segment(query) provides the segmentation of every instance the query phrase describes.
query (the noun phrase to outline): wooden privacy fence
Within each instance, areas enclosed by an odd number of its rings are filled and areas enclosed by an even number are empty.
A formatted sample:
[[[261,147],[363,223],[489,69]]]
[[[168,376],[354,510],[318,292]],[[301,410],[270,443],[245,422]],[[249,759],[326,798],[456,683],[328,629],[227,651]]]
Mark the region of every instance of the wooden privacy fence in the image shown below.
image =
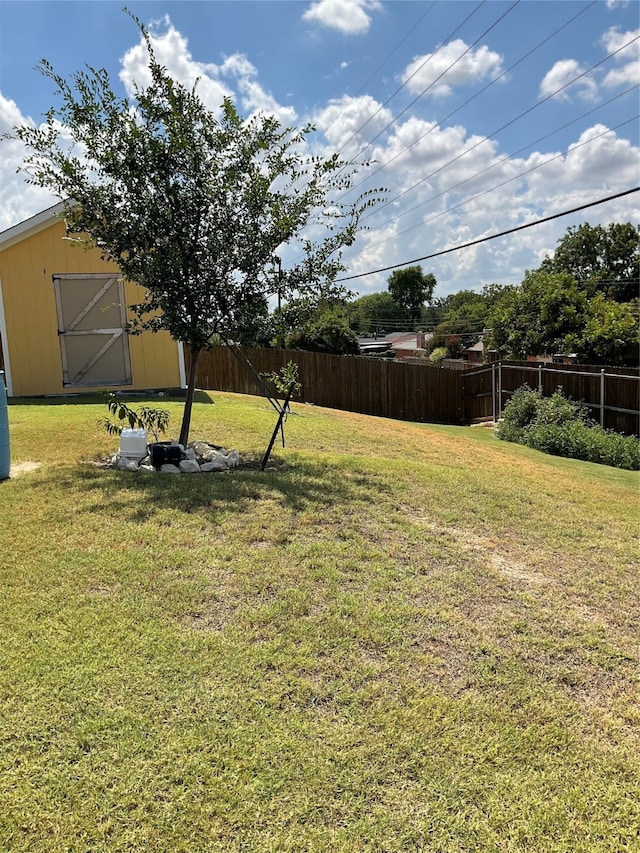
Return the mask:
[[[296,400],[321,406],[372,415],[411,421],[456,424],[465,423],[462,391],[462,374],[434,367],[373,358],[334,355],[303,351],[252,349],[245,352],[258,373],[273,373],[291,361],[297,363],[302,389]],[[253,395],[261,393],[256,381],[227,347],[217,347],[201,354],[198,364],[196,383],[200,389],[227,391]]]
[[[494,363],[463,371],[403,362],[357,356],[341,356],[294,350],[251,349],[243,351],[259,374],[276,372],[290,361],[297,363],[302,389],[296,400],[330,408],[409,421],[454,424],[469,423],[477,419],[498,420],[513,392],[525,383],[549,396],[560,386],[569,397],[587,404],[595,420],[606,428],[629,434],[637,434],[640,429],[640,375],[623,368],[564,365],[540,365],[521,363]],[[200,355],[196,380],[197,388],[257,395],[263,394],[256,380],[228,347],[217,347]]]

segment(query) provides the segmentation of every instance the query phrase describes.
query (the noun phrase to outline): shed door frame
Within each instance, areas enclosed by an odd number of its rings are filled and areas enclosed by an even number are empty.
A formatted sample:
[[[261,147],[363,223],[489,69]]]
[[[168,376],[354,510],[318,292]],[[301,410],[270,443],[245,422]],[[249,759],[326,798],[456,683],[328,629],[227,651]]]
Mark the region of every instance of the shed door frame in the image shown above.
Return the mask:
[[[128,338],[126,330],[127,321],[122,278],[119,274],[65,274],[53,275],[58,322],[64,387],[92,387],[110,385],[132,385],[132,372]],[[119,326],[113,327],[77,328],[113,285],[117,285]],[[64,321],[62,283],[75,280],[82,281],[103,282],[101,287],[94,291],[88,302],[68,321]],[[114,346],[120,346],[122,350],[123,371],[119,377],[112,376],[98,380],[86,380],[86,376],[105,354]],[[105,339],[96,341],[96,346],[88,359],[80,366],[71,364],[66,340],[79,336],[98,336]]]

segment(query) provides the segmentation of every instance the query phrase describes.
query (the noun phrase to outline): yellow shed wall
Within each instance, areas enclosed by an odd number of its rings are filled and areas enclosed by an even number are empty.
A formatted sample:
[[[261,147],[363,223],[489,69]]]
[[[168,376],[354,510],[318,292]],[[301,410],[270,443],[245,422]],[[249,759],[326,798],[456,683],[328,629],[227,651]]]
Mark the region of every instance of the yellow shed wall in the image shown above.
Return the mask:
[[[14,396],[75,393],[83,389],[63,387],[61,354],[57,331],[58,323],[52,275],[57,274],[118,272],[117,265],[103,261],[97,249],[85,250],[64,239],[65,231],[64,223],[56,221],[49,226],[0,252],[0,270],[8,352]],[[120,386],[119,390],[176,387],[180,386],[180,376],[177,345],[166,332],[129,336],[132,371],[132,386]],[[128,305],[141,300],[140,290],[135,284],[125,283],[125,297]]]

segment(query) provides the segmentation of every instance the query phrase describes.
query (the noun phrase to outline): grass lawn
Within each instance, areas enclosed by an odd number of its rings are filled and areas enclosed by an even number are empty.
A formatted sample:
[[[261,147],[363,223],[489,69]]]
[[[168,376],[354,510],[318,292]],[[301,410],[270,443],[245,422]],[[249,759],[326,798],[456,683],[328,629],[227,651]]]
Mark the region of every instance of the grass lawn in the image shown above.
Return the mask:
[[[639,474],[549,456],[495,439],[489,430],[415,425],[297,405],[286,426],[287,448],[277,445],[266,473],[253,464],[226,474],[144,476],[101,469],[89,463],[118,446],[94,425],[106,408],[96,401],[57,403],[42,401],[8,407],[15,476],[0,485],[0,851],[46,853],[62,851],[271,852],[532,851],[640,851]],[[237,449],[246,461],[260,459],[275,423],[275,413],[263,399],[216,394],[195,404],[192,436]],[[180,404],[171,401],[172,432],[178,432]]]

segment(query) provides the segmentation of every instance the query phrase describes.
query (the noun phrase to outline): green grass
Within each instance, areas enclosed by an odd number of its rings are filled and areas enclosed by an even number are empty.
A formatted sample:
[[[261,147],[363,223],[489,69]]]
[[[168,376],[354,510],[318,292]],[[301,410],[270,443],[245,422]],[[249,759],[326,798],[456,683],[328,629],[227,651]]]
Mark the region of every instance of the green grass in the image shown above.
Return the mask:
[[[137,477],[91,465],[118,446],[94,425],[105,406],[94,402],[12,404],[9,413],[13,464],[22,474],[0,484],[0,851],[172,851],[319,851],[543,851],[640,851],[640,742],[638,602],[638,474],[547,455],[496,440],[488,429],[419,426],[297,405],[287,423],[287,448],[277,445],[266,473],[257,466],[275,423],[275,412],[261,399],[218,394],[195,404],[192,436],[238,449],[248,464],[229,474]],[[163,400],[178,432],[180,404]]]

